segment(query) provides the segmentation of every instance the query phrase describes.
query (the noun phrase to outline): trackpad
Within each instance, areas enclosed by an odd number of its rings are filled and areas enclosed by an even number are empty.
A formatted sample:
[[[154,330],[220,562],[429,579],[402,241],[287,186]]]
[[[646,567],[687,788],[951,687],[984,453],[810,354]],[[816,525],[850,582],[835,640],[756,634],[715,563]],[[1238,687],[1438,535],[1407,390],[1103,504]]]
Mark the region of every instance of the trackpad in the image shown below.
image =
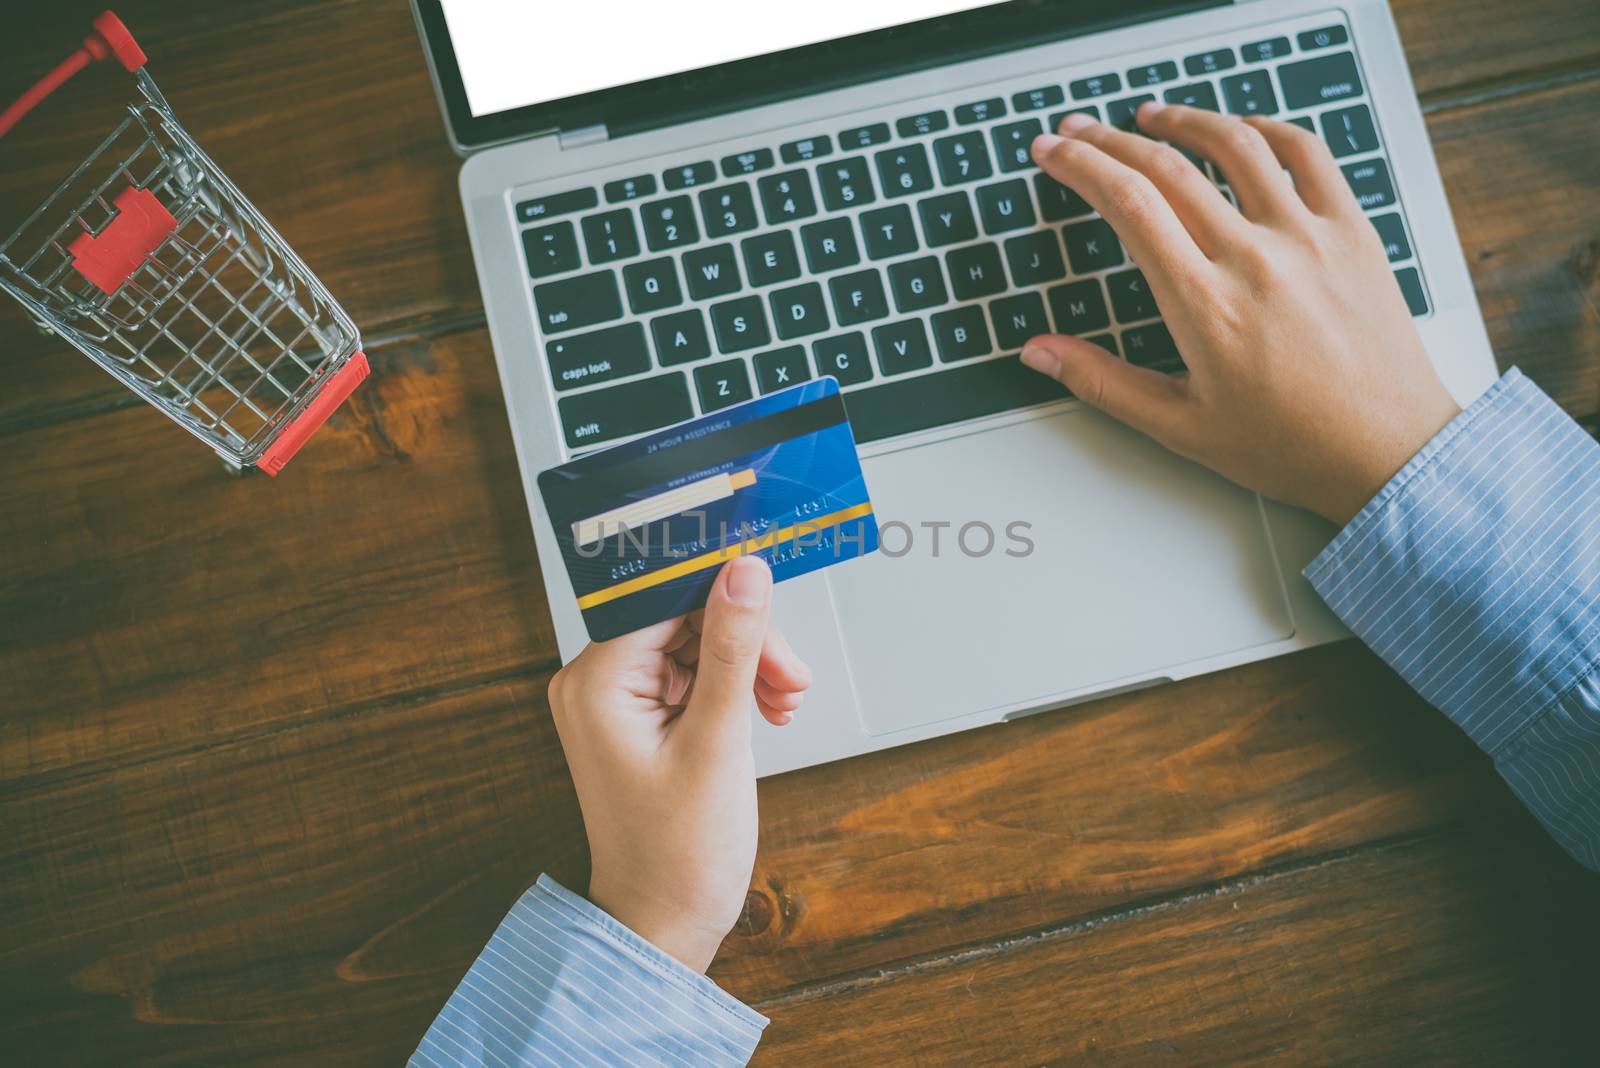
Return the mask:
[[[1103,683],[1108,687],[1192,661],[1289,637],[1294,630],[1258,499],[1199,467],[1182,461],[1096,412],[1082,409],[873,458],[863,464],[880,523],[881,552],[830,573],[830,581],[865,730],[874,736],[981,712],[1004,713]]]

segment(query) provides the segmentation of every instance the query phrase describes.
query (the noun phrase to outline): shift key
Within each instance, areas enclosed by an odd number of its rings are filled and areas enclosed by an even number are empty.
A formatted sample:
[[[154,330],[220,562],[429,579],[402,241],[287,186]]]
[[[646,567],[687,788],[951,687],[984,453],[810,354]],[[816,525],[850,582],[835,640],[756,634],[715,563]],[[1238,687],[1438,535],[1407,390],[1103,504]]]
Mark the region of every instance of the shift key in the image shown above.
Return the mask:
[[[1290,110],[1298,110],[1361,96],[1364,88],[1352,53],[1344,52],[1281,66],[1278,71],[1282,84],[1286,107]]]
[[[584,448],[608,440],[637,434],[691,418],[694,413],[685,376],[681,371],[560,398],[558,405],[568,448]]]
[[[534,294],[541,329],[548,334],[584,327],[622,317],[623,311],[615,273],[611,269],[586,275],[534,286]]]

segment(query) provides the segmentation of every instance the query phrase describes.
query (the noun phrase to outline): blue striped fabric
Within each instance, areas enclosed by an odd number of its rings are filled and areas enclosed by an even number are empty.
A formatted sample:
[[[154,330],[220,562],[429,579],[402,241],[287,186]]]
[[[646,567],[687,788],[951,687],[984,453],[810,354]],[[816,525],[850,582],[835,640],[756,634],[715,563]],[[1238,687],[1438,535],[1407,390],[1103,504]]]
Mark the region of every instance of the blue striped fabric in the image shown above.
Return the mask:
[[[413,1068],[454,1068],[465,1065],[516,1068],[526,1065],[703,1068],[747,1064],[768,1020],[643,939],[598,908],[543,875],[512,909],[433,1023],[408,1063]]]
[[[1307,579],[1346,625],[1488,753],[1513,789],[1563,847],[1588,868],[1600,869],[1600,513],[1600,446],[1514,368],[1413,458],[1306,570]]]

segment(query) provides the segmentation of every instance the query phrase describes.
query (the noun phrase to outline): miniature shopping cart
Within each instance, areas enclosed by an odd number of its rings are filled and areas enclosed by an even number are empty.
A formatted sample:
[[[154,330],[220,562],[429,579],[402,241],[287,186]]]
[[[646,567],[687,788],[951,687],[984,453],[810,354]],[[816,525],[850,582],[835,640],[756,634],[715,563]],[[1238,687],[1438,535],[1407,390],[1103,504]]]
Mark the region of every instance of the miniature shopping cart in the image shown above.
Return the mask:
[[[281,238],[182,128],[147,72],[145,55],[115,14],[101,14],[79,49],[0,115],[0,153],[6,132],[64,82],[94,61],[115,58],[133,75],[139,94],[109,137],[0,245],[0,286],[19,300],[43,330],[57,334],[217,452],[234,470],[253,466],[275,475],[369,373],[358,333],[349,317]]]

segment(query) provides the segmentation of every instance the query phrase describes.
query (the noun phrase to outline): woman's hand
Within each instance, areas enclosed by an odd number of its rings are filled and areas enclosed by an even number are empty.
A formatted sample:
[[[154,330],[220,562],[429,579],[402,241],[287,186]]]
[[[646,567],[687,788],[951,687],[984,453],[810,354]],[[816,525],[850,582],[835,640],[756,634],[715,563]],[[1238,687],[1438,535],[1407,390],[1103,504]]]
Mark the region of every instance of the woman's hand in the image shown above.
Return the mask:
[[[1144,274],[1190,373],[1174,378],[1124,362],[1081,339],[1050,334],[1030,341],[1021,355],[1027,365],[1057,378],[1081,399],[1242,485],[1344,524],[1459,411],[1431,365],[1375,231],[1359,207],[1323,139],[1294,125],[1254,117],[1242,120],[1195,108],[1146,103],[1137,116],[1149,139],[1072,114],[1062,121],[1061,136],[1046,134],[1034,141],[1033,155],[1043,170],[1087,200],[1113,227]],[[1173,144],[1217,164],[1239,201],[1235,208]]]
[[[752,699],[771,724],[788,724],[810,683],[810,671],[768,621],[772,592],[771,572],[760,558],[740,556],[723,567],[703,611],[588,648],[554,677],[548,690],[554,717],[575,784],[592,853],[590,899],[632,930],[701,973],[741,913],[753,868],[758,828],[750,714]]]

